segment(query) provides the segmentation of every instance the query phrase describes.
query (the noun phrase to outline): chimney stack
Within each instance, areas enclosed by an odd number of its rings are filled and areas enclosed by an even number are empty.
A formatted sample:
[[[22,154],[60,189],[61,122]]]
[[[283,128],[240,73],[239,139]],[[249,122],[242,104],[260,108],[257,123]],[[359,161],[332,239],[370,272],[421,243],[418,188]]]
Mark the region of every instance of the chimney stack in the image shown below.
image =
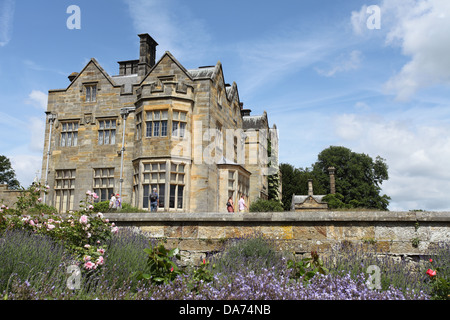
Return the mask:
[[[336,193],[335,184],[335,168],[333,167],[329,167],[328,169],[330,177],[330,192],[331,194],[335,194]]]
[[[156,57],[156,47],[158,44],[151,36],[146,33],[144,34],[139,34],[140,40],[140,53],[138,67],[138,76],[145,76],[151,68],[155,65]]]
[[[72,72],[68,77],[69,81],[72,82],[73,82],[73,81],[78,75],[78,73],[76,72]]]
[[[308,179],[308,195],[311,196],[313,195],[313,186],[312,181],[313,181],[312,179]]]

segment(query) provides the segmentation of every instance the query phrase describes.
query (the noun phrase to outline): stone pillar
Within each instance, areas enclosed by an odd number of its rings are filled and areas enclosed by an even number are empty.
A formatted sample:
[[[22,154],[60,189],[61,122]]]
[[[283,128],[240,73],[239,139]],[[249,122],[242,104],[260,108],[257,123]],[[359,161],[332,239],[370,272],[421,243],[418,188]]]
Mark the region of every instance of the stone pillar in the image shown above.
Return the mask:
[[[334,194],[336,193],[335,184],[335,168],[333,167],[329,167],[328,169],[330,177],[330,194]]]
[[[311,196],[313,195],[313,188],[312,179],[308,179],[308,195]]]

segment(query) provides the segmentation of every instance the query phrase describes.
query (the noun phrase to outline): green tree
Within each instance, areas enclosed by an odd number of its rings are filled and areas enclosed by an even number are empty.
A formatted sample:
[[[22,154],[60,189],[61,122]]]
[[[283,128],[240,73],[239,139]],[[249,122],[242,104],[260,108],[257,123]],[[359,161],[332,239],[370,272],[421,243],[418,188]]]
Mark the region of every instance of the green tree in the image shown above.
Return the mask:
[[[372,209],[387,210],[389,203],[390,197],[380,194],[382,182],[388,179],[388,167],[384,159],[378,156],[374,160],[369,156],[365,154],[352,152],[350,149],[338,146],[331,146],[321,152],[318,156],[318,161],[313,166],[312,172],[314,178],[326,191],[324,194],[330,193],[329,173],[327,168],[335,166],[336,193],[344,196],[340,200],[348,206]]]
[[[380,195],[382,182],[388,179],[388,167],[384,159],[378,156],[373,160],[369,155],[352,152],[349,148],[331,146],[321,152],[318,156],[318,160],[313,164],[311,168],[296,168],[289,164],[284,163],[280,165],[282,181],[282,191],[283,209],[290,210],[292,198],[292,194],[301,195],[308,195],[308,180],[313,179],[313,192],[317,195],[326,195],[323,200],[327,201],[330,208],[365,208],[372,209],[387,210],[390,198],[386,195]],[[330,179],[328,167],[335,167],[335,178],[336,194],[330,195]]]
[[[310,168],[295,168],[292,164],[282,163],[280,167],[282,186],[282,203],[284,210],[289,211],[291,207],[292,195],[304,195],[308,194],[308,179],[313,179],[313,188],[315,194],[324,194],[325,188],[314,178],[313,173]]]
[[[10,160],[6,156],[0,155],[0,184],[7,184],[9,189],[18,189],[20,188],[20,184],[18,180],[16,178],[15,172],[12,167]]]

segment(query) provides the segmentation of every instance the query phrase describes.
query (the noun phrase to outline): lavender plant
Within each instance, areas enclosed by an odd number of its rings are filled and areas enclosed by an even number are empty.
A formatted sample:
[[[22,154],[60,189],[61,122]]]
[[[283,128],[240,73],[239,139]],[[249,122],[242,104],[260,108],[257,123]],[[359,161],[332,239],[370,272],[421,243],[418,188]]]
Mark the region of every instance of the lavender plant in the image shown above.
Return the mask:
[[[329,269],[331,274],[335,275],[350,274],[354,279],[364,273],[368,277],[366,273],[369,266],[374,265],[380,268],[381,272],[381,284],[382,290],[388,290],[391,285],[404,291],[412,290],[428,292],[429,288],[425,281],[425,276],[419,270],[419,269],[404,259],[399,258],[395,259],[386,252],[384,252],[375,245],[369,246],[362,244],[352,244],[344,242],[337,245],[328,252],[324,258],[324,264]]]
[[[260,234],[253,234],[243,238],[229,239],[222,251],[210,258],[211,263],[211,267],[214,266],[214,272],[227,273],[232,273],[241,269],[243,266],[247,269],[251,269],[257,272],[263,268],[270,268],[276,265],[276,269],[280,270],[285,267],[286,261],[281,253],[277,251],[273,242],[269,239],[265,238]]]
[[[6,288],[11,281],[26,281],[34,286],[38,286],[43,275],[47,274],[52,277],[58,277],[61,272],[64,272],[62,266],[72,260],[73,256],[67,253],[61,244],[57,243],[47,236],[36,234],[32,234],[24,230],[8,230],[1,234],[0,243],[0,292],[7,289]]]

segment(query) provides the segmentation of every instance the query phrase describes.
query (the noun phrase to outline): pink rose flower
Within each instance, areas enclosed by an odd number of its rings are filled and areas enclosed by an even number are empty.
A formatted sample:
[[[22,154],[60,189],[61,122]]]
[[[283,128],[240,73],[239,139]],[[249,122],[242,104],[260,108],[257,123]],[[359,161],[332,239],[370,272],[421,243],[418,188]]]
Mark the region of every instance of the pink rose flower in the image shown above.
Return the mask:
[[[83,224],[87,224],[88,220],[88,217],[86,215],[82,215],[79,220],[80,223]]]
[[[104,260],[103,256],[101,256],[96,260],[96,264],[99,265],[103,265],[104,261]]]
[[[84,265],[85,269],[89,270],[94,268],[95,270],[96,265],[90,261],[87,261]]]

